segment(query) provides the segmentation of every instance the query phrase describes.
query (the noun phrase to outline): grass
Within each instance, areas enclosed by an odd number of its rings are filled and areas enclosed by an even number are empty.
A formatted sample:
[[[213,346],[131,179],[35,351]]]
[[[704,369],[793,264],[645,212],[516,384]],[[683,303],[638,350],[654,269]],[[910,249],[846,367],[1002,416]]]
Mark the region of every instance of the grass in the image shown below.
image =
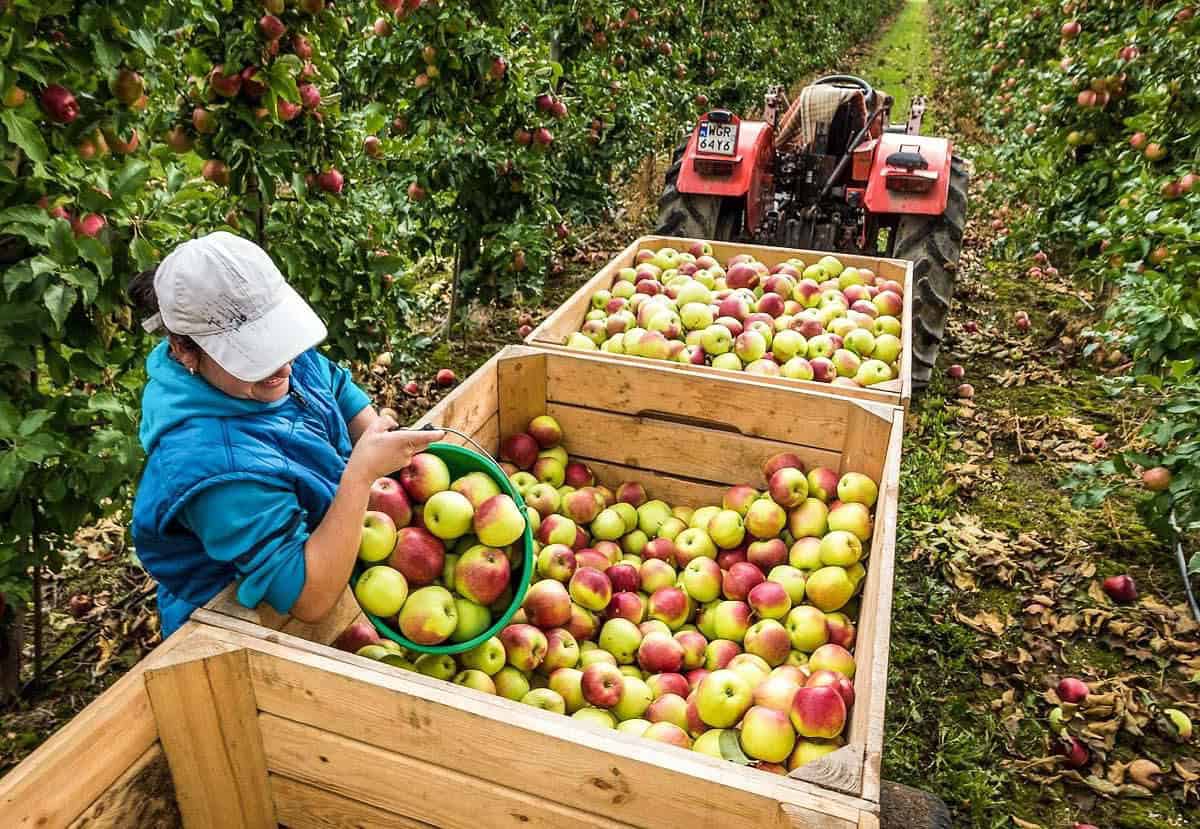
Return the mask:
[[[934,89],[934,79],[930,72],[932,61],[932,47],[928,37],[929,9],[927,0],[908,0],[892,26],[879,42],[871,59],[863,70],[863,77],[875,87],[884,90],[893,96],[892,122],[903,122],[907,117],[911,96],[920,95],[931,96]]]

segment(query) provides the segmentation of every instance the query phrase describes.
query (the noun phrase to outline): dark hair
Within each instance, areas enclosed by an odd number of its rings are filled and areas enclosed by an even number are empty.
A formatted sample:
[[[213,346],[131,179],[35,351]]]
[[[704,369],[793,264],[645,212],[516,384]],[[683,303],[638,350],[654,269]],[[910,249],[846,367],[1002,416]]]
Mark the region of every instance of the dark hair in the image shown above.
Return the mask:
[[[126,292],[135,309],[145,318],[159,312],[159,305],[154,286],[154,280],[158,265],[134,275],[127,287]],[[187,350],[200,349],[191,337],[184,335],[177,335],[167,329],[167,334],[178,342],[180,346]]]

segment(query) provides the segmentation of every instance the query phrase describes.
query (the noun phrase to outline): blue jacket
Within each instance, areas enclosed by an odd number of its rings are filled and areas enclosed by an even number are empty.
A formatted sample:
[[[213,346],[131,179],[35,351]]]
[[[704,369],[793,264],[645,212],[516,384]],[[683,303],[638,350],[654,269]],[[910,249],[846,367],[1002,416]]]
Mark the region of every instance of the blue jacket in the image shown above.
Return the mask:
[[[139,436],[148,458],[135,500],[132,533],[140,561],[158,582],[158,604],[164,638],[185,622],[192,612],[237,579],[237,599],[249,608],[264,600],[281,613],[289,611],[305,582],[304,545],[329,508],[352,447],[346,424],[370,402],[345,371],[312,349],[293,361],[290,394],[274,404],[232,398],[186,370],[170,356],[165,341],[154,349],[147,361],[149,382],[145,390]]]

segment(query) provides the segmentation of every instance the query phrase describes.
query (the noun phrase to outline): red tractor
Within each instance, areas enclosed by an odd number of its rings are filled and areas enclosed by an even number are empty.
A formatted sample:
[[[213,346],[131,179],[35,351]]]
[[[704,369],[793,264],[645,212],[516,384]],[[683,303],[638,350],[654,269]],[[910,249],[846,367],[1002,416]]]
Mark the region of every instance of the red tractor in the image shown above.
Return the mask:
[[[714,110],[702,116],[666,175],[666,186],[660,201],[659,232],[668,235],[892,257],[914,262],[914,317],[912,378],[915,389],[927,385],[943,336],[966,217],[967,169],[948,139],[919,135],[925,99],[915,98],[906,125],[890,125],[892,97],[854,76],[834,75],[817,80],[789,107],[784,89],[775,86],[767,95],[763,121],[744,121],[730,111]]]

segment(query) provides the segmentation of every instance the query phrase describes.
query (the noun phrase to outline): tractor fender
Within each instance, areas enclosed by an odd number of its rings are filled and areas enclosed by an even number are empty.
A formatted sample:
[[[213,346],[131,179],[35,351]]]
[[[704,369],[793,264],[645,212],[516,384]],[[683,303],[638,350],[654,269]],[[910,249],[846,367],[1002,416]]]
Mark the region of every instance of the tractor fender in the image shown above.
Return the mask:
[[[885,132],[879,137],[867,182],[864,200],[866,209],[874,214],[940,215],[945,211],[948,199],[953,145],[946,138]],[[887,162],[889,156],[904,149],[910,151],[916,148],[928,163],[927,171],[937,173],[937,179],[930,190],[922,193],[888,190],[884,175],[890,168]]]
[[[737,151],[727,168],[729,173],[703,173],[698,171],[695,163],[697,159],[719,159],[723,157],[697,154],[698,127],[693,130],[683,156],[677,186],[679,192],[684,194],[746,198],[746,227],[756,228],[763,217],[767,200],[772,190],[771,181],[774,153],[773,129],[769,124],[762,122],[740,121]]]

